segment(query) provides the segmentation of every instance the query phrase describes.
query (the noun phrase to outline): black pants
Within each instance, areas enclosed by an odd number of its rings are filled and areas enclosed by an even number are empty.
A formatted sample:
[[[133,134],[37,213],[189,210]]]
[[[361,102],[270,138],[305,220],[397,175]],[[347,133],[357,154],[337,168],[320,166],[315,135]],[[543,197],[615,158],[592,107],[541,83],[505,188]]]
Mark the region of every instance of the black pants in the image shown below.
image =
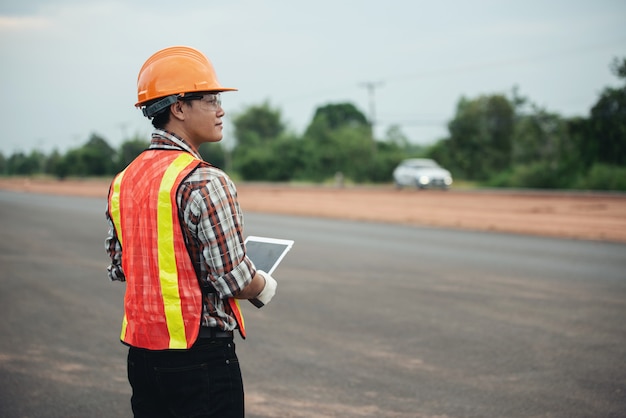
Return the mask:
[[[243,385],[239,363],[235,351],[235,345],[230,337],[218,339],[200,339],[190,350],[175,350],[153,351],[130,347],[128,357],[128,378],[133,391],[131,402],[134,418],[182,418],[201,417],[240,418],[244,417],[244,404]]]

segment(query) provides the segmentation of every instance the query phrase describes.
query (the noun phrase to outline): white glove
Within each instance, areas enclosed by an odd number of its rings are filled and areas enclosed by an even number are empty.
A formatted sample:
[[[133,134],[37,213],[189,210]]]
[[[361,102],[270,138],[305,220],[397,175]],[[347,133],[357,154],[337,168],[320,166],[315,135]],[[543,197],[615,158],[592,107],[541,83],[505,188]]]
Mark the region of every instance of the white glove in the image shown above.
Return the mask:
[[[258,308],[262,307],[269,303],[274,296],[276,292],[277,285],[277,281],[273,277],[267,273],[261,270],[257,270],[257,273],[261,275],[265,280],[265,285],[262,291],[254,298],[249,301]]]

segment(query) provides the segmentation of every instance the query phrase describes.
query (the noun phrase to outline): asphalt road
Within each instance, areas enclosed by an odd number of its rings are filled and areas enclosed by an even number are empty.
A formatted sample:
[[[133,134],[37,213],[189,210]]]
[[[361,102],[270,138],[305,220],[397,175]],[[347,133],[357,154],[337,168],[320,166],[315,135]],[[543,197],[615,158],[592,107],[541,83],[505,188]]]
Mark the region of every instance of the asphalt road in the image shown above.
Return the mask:
[[[273,417],[626,417],[626,245],[522,236],[254,214],[247,213],[246,234],[295,239],[295,246],[274,275],[279,282],[277,297],[263,310],[244,305],[249,339],[236,341],[246,388],[248,417]],[[118,341],[122,310],[123,284],[109,282],[106,275],[104,200],[37,195],[0,191],[0,417],[130,417],[129,389],[125,373],[126,349]]]

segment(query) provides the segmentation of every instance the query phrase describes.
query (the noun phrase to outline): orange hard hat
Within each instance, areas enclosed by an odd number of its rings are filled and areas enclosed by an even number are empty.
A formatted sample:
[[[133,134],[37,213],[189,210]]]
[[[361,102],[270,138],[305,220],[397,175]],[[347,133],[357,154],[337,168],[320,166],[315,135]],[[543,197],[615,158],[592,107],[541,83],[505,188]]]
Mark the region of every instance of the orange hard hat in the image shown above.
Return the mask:
[[[144,115],[150,117],[171,103],[175,102],[173,95],[178,96],[186,93],[212,91],[217,92],[234,91],[238,89],[223,87],[219,82],[212,64],[204,54],[193,48],[185,46],[173,46],[159,51],[152,55],[144,64],[139,73],[137,82],[138,100],[135,106],[140,108],[148,103],[160,98],[170,98],[161,106],[157,106],[156,111],[147,112],[144,108]]]

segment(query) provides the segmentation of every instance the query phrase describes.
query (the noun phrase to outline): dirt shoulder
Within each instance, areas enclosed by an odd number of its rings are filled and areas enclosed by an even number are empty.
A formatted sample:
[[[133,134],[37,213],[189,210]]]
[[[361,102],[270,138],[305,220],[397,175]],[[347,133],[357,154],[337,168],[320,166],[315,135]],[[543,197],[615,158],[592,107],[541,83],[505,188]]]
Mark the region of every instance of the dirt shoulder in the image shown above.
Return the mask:
[[[244,211],[384,222],[413,225],[459,228],[473,230],[481,230],[626,243],[626,195],[615,194],[542,192],[474,191],[451,190],[446,192],[438,191],[396,190],[391,186],[334,188],[328,187],[254,184],[238,184],[239,201]],[[11,179],[1,178],[0,189],[37,193],[98,197],[106,198],[109,182],[104,180],[73,180],[57,181],[49,179]]]

